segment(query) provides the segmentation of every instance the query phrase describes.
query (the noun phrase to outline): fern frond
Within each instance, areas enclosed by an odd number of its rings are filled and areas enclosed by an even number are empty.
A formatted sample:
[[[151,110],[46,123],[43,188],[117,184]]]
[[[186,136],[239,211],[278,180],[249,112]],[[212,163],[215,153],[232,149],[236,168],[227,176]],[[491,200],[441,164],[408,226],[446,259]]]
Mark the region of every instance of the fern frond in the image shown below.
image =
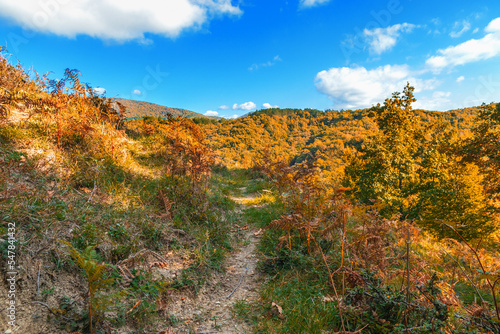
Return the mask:
[[[97,323],[106,309],[111,303],[109,296],[99,295],[98,291],[108,289],[114,281],[110,278],[105,278],[105,274],[107,269],[107,265],[103,263],[97,263],[97,255],[92,246],[87,247],[83,252],[80,252],[76,249],[67,241],[60,241],[68,247],[70,254],[77,264],[84,272],[87,278],[88,284],[88,306],[89,312],[91,333],[94,332],[93,328],[94,326],[93,321],[94,315]]]

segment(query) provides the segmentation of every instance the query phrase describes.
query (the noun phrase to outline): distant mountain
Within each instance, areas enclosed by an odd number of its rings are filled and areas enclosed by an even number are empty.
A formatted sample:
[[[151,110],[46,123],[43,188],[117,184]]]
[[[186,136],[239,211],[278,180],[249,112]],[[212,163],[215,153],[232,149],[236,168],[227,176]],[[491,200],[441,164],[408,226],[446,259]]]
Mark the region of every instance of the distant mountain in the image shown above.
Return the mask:
[[[364,141],[378,131],[377,125],[370,109],[336,111],[332,110],[323,111],[314,109],[288,109],[273,108],[255,111],[235,119],[229,119],[217,122],[208,121],[198,122],[207,134],[207,138],[212,149],[217,152],[221,162],[228,166],[233,166],[239,168],[251,168],[259,157],[261,152],[267,151],[273,156],[278,156],[292,163],[301,162],[312,156],[318,157],[317,163],[331,179],[342,177],[345,164],[344,156],[358,151],[362,148]],[[471,107],[443,112],[422,110],[418,109],[414,111],[419,123],[422,127],[442,121],[451,125],[457,132],[457,136],[464,137],[471,135],[471,130],[475,125],[475,118],[479,113],[482,107]]]
[[[187,110],[183,109],[176,108],[172,108],[148,102],[116,98],[114,100],[124,105],[127,109],[126,113],[128,118],[137,118],[146,116],[163,117],[167,117],[168,113],[174,116],[179,116],[187,118],[191,118],[198,117],[204,118],[208,117],[202,114]]]
[[[252,112],[248,112],[250,113],[247,113],[243,115],[237,117],[237,118],[241,118],[249,116],[251,113],[252,115]]]

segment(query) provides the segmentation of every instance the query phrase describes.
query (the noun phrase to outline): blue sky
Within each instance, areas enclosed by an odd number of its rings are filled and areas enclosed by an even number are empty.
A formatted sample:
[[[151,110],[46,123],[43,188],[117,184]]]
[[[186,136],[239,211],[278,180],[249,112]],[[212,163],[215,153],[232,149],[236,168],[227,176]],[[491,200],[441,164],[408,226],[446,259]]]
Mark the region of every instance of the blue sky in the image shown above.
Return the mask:
[[[141,100],[213,115],[229,117],[272,106],[285,108],[350,109],[369,107],[402,90],[407,80],[416,87],[417,107],[435,110],[445,110],[500,101],[500,1],[363,0],[355,1],[325,0],[163,0],[26,0],[22,1],[0,0],[0,44],[8,48],[11,61],[18,59],[25,68],[32,68],[41,73],[51,72],[51,78],[60,77],[65,68],[77,68],[82,74],[82,80],[95,86],[105,88],[107,96]]]

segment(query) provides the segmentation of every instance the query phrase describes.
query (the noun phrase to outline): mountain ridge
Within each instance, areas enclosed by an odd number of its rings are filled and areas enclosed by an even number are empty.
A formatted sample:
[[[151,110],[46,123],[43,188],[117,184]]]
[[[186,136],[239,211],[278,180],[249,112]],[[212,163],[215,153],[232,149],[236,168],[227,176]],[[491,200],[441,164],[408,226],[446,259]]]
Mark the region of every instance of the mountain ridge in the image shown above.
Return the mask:
[[[169,114],[173,116],[178,116],[188,118],[200,117],[203,118],[209,118],[202,114],[191,111],[186,109],[178,108],[173,108],[161,105],[154,103],[143,101],[133,100],[121,98],[114,98],[113,100],[123,105],[127,108],[126,114],[128,118],[138,118],[147,116],[160,117],[167,117]]]

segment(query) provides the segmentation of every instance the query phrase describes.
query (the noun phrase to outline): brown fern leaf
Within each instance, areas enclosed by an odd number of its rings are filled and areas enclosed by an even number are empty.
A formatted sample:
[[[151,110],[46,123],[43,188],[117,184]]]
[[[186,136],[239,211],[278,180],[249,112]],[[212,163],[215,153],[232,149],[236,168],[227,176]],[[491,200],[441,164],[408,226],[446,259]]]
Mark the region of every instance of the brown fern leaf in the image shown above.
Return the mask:
[[[296,229],[301,228],[302,215],[298,214],[291,214],[287,215],[283,215],[278,219],[274,220],[269,224],[268,228],[284,230],[285,231],[289,231],[295,228]]]
[[[7,105],[3,104],[0,103],[0,122],[6,121],[8,114],[9,109]]]
[[[124,273],[125,273],[126,276],[133,278],[135,278],[135,277],[126,266],[119,266],[120,270]]]
[[[117,266],[122,276],[123,285],[128,288],[135,277],[128,269],[126,266],[121,266],[119,265]]]
[[[173,220],[172,219],[172,215],[171,210],[173,202],[171,202],[167,196],[166,196],[162,190],[159,191],[159,196],[162,201],[166,212],[164,216],[169,221]]]
[[[485,313],[486,309],[485,308],[474,303],[474,304],[470,305],[472,306],[466,307],[466,311],[473,317],[482,317]]]
[[[290,239],[289,241],[288,235],[285,235],[278,238],[279,243],[277,244],[276,248],[279,249],[284,246],[283,245],[283,244],[288,243],[290,244]]]
[[[280,238],[280,242],[277,246],[277,249],[281,247],[285,241],[288,241],[288,247],[291,248],[291,235],[294,230],[300,232],[306,228],[307,224],[303,222],[303,217],[299,214],[291,214],[287,215],[282,215],[280,219],[276,219],[269,224],[267,228],[282,230],[287,232],[287,235]]]
[[[149,267],[152,268],[154,267],[163,268],[165,269],[169,267],[169,263],[167,262],[151,262],[150,264],[149,262]]]
[[[334,230],[341,227],[341,223],[340,220],[334,220],[334,222],[333,223],[329,225],[321,231],[321,235],[324,237],[329,237],[331,233]],[[332,239],[334,238],[329,238]]]

